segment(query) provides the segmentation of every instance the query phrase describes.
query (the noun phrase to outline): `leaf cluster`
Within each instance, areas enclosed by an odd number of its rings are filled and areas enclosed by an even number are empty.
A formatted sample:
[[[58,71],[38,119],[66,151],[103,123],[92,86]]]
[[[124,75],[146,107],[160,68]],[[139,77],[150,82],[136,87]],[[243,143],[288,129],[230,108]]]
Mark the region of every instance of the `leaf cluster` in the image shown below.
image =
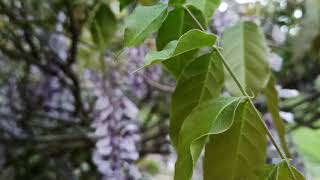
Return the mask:
[[[145,58],[145,67],[154,64],[162,64],[167,71],[171,73],[176,80],[177,84],[171,100],[170,138],[178,156],[175,167],[175,180],[188,180],[192,178],[193,169],[203,150],[205,151],[204,162],[204,179],[210,180],[217,179],[233,180],[238,179],[303,179],[303,176],[290,166],[287,157],[291,156],[286,146],[283,123],[279,115],[278,96],[275,90],[275,80],[272,75],[267,59],[268,49],[264,36],[258,26],[252,22],[241,22],[226,30],[222,35],[221,42],[217,43],[218,36],[205,31],[215,9],[219,6],[219,0],[170,0],[168,4],[159,3],[153,6],[138,6],[128,19],[125,31],[125,43],[128,47],[140,44],[152,33],[158,31],[156,39],[157,51],[149,52]],[[268,108],[272,115],[285,155],[275,142],[262,119],[260,114],[251,101],[262,92],[266,95]],[[266,161],[267,135],[271,139],[284,161],[276,165],[266,167]],[[222,96],[221,91],[224,86],[231,96]],[[221,43],[221,48],[216,46]]]

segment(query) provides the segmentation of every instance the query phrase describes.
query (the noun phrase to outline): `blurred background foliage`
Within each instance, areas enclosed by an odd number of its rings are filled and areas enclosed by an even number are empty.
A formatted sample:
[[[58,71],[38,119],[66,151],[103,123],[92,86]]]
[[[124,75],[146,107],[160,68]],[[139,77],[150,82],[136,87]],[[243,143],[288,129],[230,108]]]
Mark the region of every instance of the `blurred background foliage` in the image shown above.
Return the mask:
[[[171,179],[175,157],[168,139],[168,116],[170,95],[175,85],[167,73],[157,66],[137,71],[142,66],[145,53],[155,47],[154,38],[150,37],[144,45],[136,48],[123,49],[123,25],[127,17],[138,4],[149,5],[159,2],[155,0],[48,0],[44,1],[32,0],[0,0],[0,7],[0,179],[64,180],[91,179],[115,180],[156,179]],[[287,136],[293,156],[293,164],[306,174],[307,179],[315,180],[320,177],[320,39],[320,0],[224,0],[216,12],[209,30],[220,35],[224,29],[242,20],[251,20],[262,26],[270,48],[270,65],[277,77],[280,100],[281,115],[286,124]],[[270,145],[268,161],[278,161],[274,148]],[[259,97],[256,103],[262,112],[266,112],[264,97]],[[270,115],[264,114],[266,121],[270,123]],[[195,179],[200,177],[196,172]],[[273,125],[269,123],[271,131]]]

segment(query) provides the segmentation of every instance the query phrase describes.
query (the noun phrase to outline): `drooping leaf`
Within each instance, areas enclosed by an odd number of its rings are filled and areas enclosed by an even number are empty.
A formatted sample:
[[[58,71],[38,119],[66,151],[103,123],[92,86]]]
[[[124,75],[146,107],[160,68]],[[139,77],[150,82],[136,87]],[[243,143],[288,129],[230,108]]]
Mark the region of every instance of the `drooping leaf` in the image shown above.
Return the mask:
[[[152,64],[159,63],[174,57],[193,50],[205,47],[209,47],[213,45],[215,43],[216,37],[215,35],[203,32],[199,30],[190,30],[184,34],[177,40],[172,41],[166,45],[163,49],[164,50],[152,52],[147,54],[145,60],[145,66],[148,66]]]
[[[280,141],[282,148],[284,151],[287,157],[291,157],[290,152],[287,146],[285,135],[285,127],[283,121],[280,116],[279,111],[279,99],[277,91],[275,88],[275,80],[274,76],[270,76],[270,78],[266,88],[265,87],[264,94],[265,94],[268,111],[270,112],[272,119],[274,125]]]
[[[141,43],[153,32],[157,30],[158,30],[165,19],[167,15],[167,6],[161,3],[153,6],[138,6],[135,10],[128,18],[126,22],[126,28],[124,34],[125,42],[125,46],[128,47],[137,45]]]
[[[295,168],[291,166],[290,168],[294,175],[294,178],[292,175],[285,161],[281,161],[279,164],[275,165],[270,165],[265,168],[264,178],[262,179],[269,180],[305,180],[304,176],[296,169]]]
[[[226,29],[222,37],[222,41],[221,41],[223,50],[222,52],[227,61],[243,87],[244,87],[248,94],[252,94],[252,93],[256,96],[267,84],[270,74],[270,70],[267,59],[267,47],[265,41],[264,36],[260,30],[255,23],[251,22],[242,22],[228,29]],[[231,94],[236,95],[242,95],[239,89],[232,78],[226,72],[226,87]]]
[[[215,10],[219,7],[220,1],[221,0],[187,0],[187,4],[193,5],[194,6],[200,10],[202,11],[205,16],[206,20],[207,25],[211,19],[213,15]]]
[[[166,19],[159,30],[156,40],[157,50],[159,51],[163,49],[170,41],[177,40],[179,39],[179,37],[191,29],[199,29],[199,27],[191,16],[186,10],[185,8],[181,7],[176,7],[174,10],[170,11]],[[177,79],[182,71],[189,62],[193,60],[196,52],[195,50],[172,58],[172,59],[167,61],[163,63],[167,70],[172,73],[173,76]],[[198,19],[204,19],[202,15],[201,17],[201,13],[196,13],[200,11],[191,7],[190,9],[196,17]]]
[[[238,108],[236,113],[234,122],[231,128],[220,134],[210,136],[210,140],[205,149],[204,170],[204,180],[234,180],[243,179],[258,180],[264,172],[264,166],[266,158],[267,140],[266,134],[258,116],[251,105],[248,103],[242,108]]]
[[[174,180],[190,180],[192,176],[193,169],[198,159],[205,144],[207,137],[212,134],[222,133],[223,132],[230,128],[233,122],[237,108],[242,106],[240,105],[246,102],[244,98],[234,97],[220,97],[203,103],[199,106],[193,109],[189,116],[185,120],[182,126],[179,139],[178,150],[178,156],[175,167],[175,173]]]
[[[178,80],[176,88],[172,96],[171,105],[170,133],[171,140],[174,147],[177,147],[178,143],[179,135],[183,122],[185,119],[194,108],[203,102],[207,100],[213,99],[215,97],[219,96],[224,81],[223,66],[221,62],[215,52],[198,57],[198,58],[190,63],[184,70]]]
[[[116,30],[116,25],[117,23],[115,17],[113,13],[107,4],[102,3],[97,10],[94,17],[90,27],[91,35],[94,42],[99,48],[99,49],[103,49],[106,48],[110,40],[113,37]]]

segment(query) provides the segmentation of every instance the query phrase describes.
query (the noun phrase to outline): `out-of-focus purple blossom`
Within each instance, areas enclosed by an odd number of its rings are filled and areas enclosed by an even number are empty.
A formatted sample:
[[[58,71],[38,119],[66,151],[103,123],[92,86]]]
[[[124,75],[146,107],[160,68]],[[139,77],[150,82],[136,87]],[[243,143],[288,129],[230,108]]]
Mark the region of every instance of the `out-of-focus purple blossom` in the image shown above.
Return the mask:
[[[214,17],[213,23],[216,29],[218,34],[222,34],[223,30],[231,26],[236,24],[239,20],[240,18],[239,13],[232,10],[226,10],[228,11],[220,12],[222,11],[217,11]]]
[[[286,33],[282,31],[280,27],[278,25],[274,25],[272,29],[271,36],[272,34],[272,38],[276,43],[280,44],[284,43],[284,42],[286,39]]]
[[[110,82],[111,86],[103,87],[103,83],[97,86],[102,89],[97,89],[95,93],[96,97],[96,101],[94,107],[91,117],[94,120],[91,127],[95,128],[95,134],[99,139],[96,144],[92,159],[99,171],[103,176],[102,180],[134,180],[140,178],[140,173],[134,163],[139,157],[138,144],[140,140],[138,122],[137,118],[138,114],[138,109],[133,102],[128,99],[122,92],[117,83]],[[98,85],[99,83],[99,77],[96,77],[95,79]]]
[[[288,112],[280,111],[280,117],[288,123],[294,123],[294,114],[290,112]]]
[[[65,36],[60,33],[52,33],[50,36],[49,41],[49,45],[53,52],[57,54],[60,59],[65,61],[67,58],[67,46],[68,48],[67,42],[67,38]]]
[[[283,58],[277,54],[275,53],[269,53],[269,58],[268,58],[270,66],[271,66],[272,70],[277,71],[275,72],[279,72],[281,70],[283,62]]]
[[[149,93],[153,93],[148,88],[148,84],[145,79],[145,77],[149,78],[154,81],[159,81],[161,77],[162,73],[162,68],[156,65],[146,68],[142,68],[144,65],[144,59],[146,54],[148,50],[145,46],[141,46],[134,48],[126,49],[124,54],[126,59],[122,60],[119,64],[114,65],[113,59],[107,59],[107,63],[112,66],[117,66],[117,68],[112,70],[110,74],[112,81],[116,83],[119,87],[121,89],[132,96],[140,99],[144,97]]]
[[[298,96],[300,94],[298,90],[294,89],[288,89],[282,88],[282,87],[278,85],[277,87],[276,85],[276,88],[278,92],[279,97],[282,98],[292,98]]]

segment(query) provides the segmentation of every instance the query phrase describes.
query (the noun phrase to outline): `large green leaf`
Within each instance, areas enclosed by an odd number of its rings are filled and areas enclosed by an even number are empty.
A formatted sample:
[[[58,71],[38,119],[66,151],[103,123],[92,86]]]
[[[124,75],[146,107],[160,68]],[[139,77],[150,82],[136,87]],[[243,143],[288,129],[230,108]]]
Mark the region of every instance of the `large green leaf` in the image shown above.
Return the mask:
[[[242,22],[232,27],[227,29],[226,29],[222,37],[222,46],[223,50],[222,52],[230,66],[233,72],[234,72],[241,84],[249,94],[253,94],[256,96],[266,85],[268,81],[270,74],[270,70],[267,59],[267,48],[263,33],[260,30],[255,23],[251,22]],[[226,87],[231,94],[236,95],[242,95],[239,89],[232,78],[231,78],[227,72],[226,81]]]
[[[194,6],[200,10],[202,11],[205,16],[206,20],[206,24],[207,22],[208,24],[211,19],[215,10],[219,7],[220,1],[221,0],[187,0],[187,4],[193,5]]]
[[[100,50],[106,48],[110,40],[114,35],[116,28],[116,21],[115,17],[113,13],[107,4],[102,3],[99,7],[95,13],[93,20],[91,24],[90,29],[93,40]]]
[[[213,45],[215,43],[216,37],[215,35],[203,32],[199,30],[190,30],[184,34],[177,40],[172,41],[166,45],[163,49],[164,50],[152,52],[147,54],[145,60],[145,66],[148,66],[152,64],[164,62],[164,61],[187,52],[197,49],[205,47],[209,47]]]
[[[178,38],[191,29],[199,29],[199,25],[197,24],[191,16],[186,10],[185,8],[181,7],[177,7],[171,11],[170,11],[166,19],[159,30],[156,40],[157,50],[161,50],[171,41],[180,39]],[[196,54],[196,50],[171,58],[173,59],[164,62],[164,65],[167,69],[177,79],[182,71],[188,63],[194,59],[194,55]],[[190,7],[190,9],[194,15],[198,19],[202,22],[204,22],[204,18],[200,11],[195,8]],[[205,23],[202,25],[205,26]]]
[[[167,6],[164,4],[156,4],[158,5],[150,6],[138,6],[135,10],[128,18],[126,22],[126,28],[124,34],[125,42],[125,46],[129,47],[137,45],[141,43],[153,32],[157,30],[158,30],[165,19],[167,15]]]
[[[275,165],[269,165],[269,166],[265,168],[264,178],[262,179],[269,180],[303,180],[305,179],[303,175],[297,170],[293,167],[291,167],[291,171],[293,172],[294,176],[294,178],[292,175],[285,161],[281,161],[279,164]]]
[[[203,103],[199,106],[193,109],[189,116],[185,120],[182,126],[180,133],[178,148],[178,156],[175,167],[175,180],[190,180],[192,176],[193,169],[198,159],[205,144],[207,137],[212,134],[216,134],[221,133],[225,131],[230,128],[233,122],[237,108],[242,104],[246,102],[244,98],[228,97],[221,97]]]
[[[266,89],[265,87],[264,92],[266,99],[268,111],[270,112],[272,119],[274,125],[277,133],[283,150],[284,150],[287,157],[291,157],[290,152],[287,146],[285,135],[285,127],[283,121],[280,116],[279,111],[279,99],[277,91],[275,88],[275,80],[274,76],[271,76],[268,83]]]
[[[170,135],[173,146],[177,147],[180,130],[184,120],[196,106],[207,100],[209,100],[215,97],[219,96],[224,81],[223,66],[216,53],[217,52],[213,52],[199,57],[190,63],[185,69],[179,78],[176,88],[172,96],[171,105]]]
[[[210,136],[210,140],[205,149],[204,170],[204,180],[236,180],[243,179],[258,180],[264,172],[264,166],[266,158],[267,140],[266,134],[257,114],[248,102],[243,108],[238,108],[234,122],[231,128],[225,132],[220,134]]]

